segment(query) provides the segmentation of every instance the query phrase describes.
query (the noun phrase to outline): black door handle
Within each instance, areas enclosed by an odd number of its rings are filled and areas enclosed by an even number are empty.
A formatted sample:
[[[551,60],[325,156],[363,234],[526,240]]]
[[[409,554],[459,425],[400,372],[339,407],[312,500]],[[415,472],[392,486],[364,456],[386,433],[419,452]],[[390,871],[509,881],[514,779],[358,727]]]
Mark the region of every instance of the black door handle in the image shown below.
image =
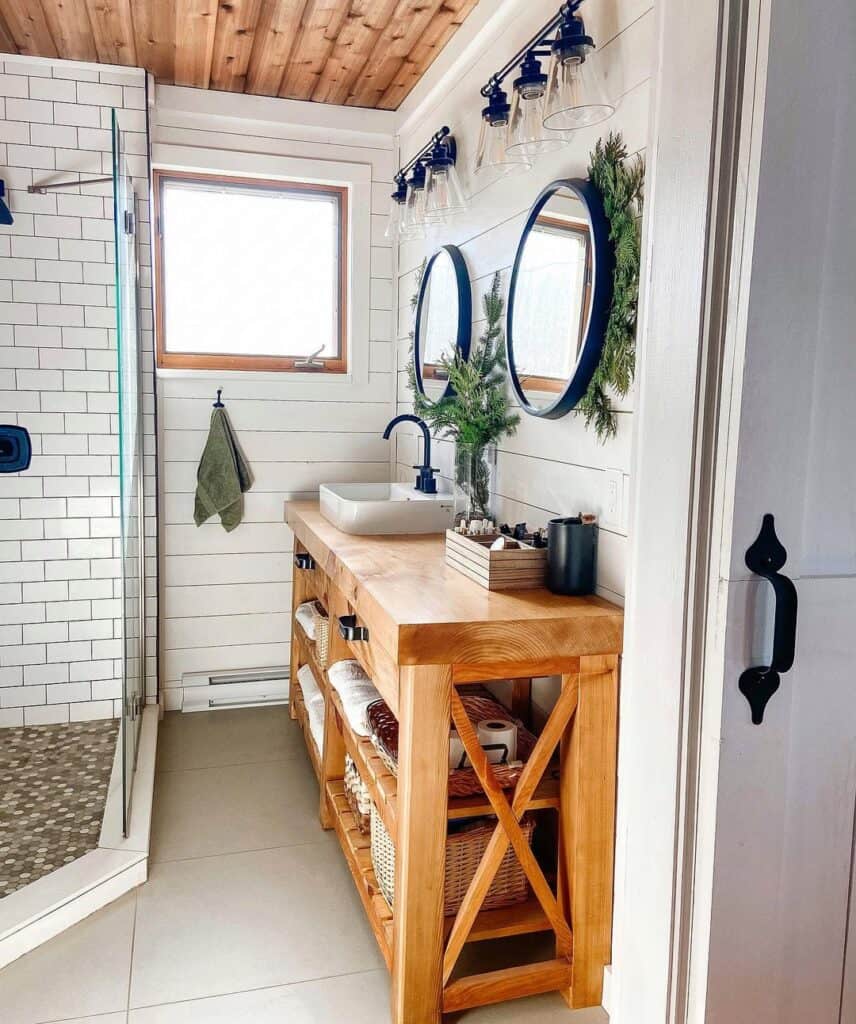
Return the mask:
[[[778,571],[786,564],[787,552],[776,535],[773,514],[764,514],[761,530],[755,541],[746,552],[745,563],[752,572],[768,580],[773,587],[775,599],[773,650],[769,666],[750,667],[741,674],[739,688],[749,702],[752,713],[752,722],[757,725],[762,724],[766,705],[780,686],[780,675],[789,671],[793,664],[795,653],[797,614],[797,592],[792,580]]]
[[[310,554],[306,553],[299,553],[295,555],[294,561],[297,568],[303,571],[309,571],[315,569],[316,563]]]

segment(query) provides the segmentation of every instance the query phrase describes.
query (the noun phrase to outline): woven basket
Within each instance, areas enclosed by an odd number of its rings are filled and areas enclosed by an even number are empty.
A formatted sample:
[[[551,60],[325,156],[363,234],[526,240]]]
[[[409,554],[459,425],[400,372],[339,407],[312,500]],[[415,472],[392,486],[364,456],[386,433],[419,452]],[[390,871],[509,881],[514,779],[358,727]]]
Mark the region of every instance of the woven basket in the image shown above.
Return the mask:
[[[315,625],[315,649],[317,662],[321,668],[326,668],[328,663],[330,630],[329,617],[316,600],[312,605],[312,614]]]
[[[451,916],[457,913],[496,826],[495,821],[477,818],[460,830],[449,834],[446,843],[444,895],[444,916]],[[509,846],[482,906],[486,911],[525,902],[529,894],[528,880],[513,850]],[[371,851],[373,866],[378,883],[390,908],[394,906],[395,847],[375,807],[371,804]],[[527,842],[531,846],[536,821],[529,816],[524,816],[520,824]]]
[[[344,778],[345,796],[349,807],[355,818],[358,829],[361,834],[366,835],[370,834],[370,825],[372,802],[367,788],[363,782],[354,761],[346,753]]]
[[[478,695],[462,695],[461,699],[468,716],[474,725],[486,719],[502,718],[514,721],[518,728],[517,749],[518,761],[506,764],[492,764],[493,772],[502,789],[511,789],[516,785],[536,743],[536,737],[518,720],[511,718],[506,708],[482,690]],[[367,719],[372,731],[372,741],[381,758],[393,775],[397,775],[398,747],[398,722],[386,703],[380,699],[367,707]],[[473,768],[449,769],[449,797],[464,797],[482,794],[483,789]]]

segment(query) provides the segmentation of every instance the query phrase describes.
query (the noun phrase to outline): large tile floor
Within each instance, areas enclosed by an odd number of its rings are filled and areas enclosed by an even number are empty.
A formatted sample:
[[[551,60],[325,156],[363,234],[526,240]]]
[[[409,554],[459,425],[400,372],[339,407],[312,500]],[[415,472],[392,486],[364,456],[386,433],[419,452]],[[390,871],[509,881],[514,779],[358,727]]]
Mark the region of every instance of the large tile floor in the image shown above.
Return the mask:
[[[150,878],[145,885],[0,972],[0,1021],[4,1024],[334,1024],[383,1024],[388,1021],[389,981],[334,836],[321,830],[317,821],[317,785],[301,745],[303,740],[283,708],[168,715],[160,730]],[[556,995],[472,1011],[458,1018],[467,1024],[608,1024],[601,1010],[570,1013]]]

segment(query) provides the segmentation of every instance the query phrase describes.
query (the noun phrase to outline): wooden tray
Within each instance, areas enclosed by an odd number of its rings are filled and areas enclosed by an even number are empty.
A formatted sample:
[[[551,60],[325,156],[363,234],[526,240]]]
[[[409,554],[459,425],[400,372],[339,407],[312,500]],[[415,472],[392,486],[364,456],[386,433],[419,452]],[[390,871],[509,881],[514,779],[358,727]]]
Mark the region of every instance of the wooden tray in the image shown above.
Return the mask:
[[[472,537],[446,530],[446,563],[456,570],[489,590],[528,589],[543,587],[545,582],[547,548],[535,548],[518,540],[518,548],[490,551],[490,547],[500,534],[483,535]]]

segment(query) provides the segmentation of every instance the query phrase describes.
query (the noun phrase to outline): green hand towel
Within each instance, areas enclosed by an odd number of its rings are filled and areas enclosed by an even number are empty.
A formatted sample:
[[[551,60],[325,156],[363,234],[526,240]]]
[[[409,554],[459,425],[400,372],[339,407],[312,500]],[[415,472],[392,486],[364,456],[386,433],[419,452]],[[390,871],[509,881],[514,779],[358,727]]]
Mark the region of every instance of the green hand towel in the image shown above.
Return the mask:
[[[243,513],[243,495],[252,485],[252,476],[239,447],[225,409],[216,407],[212,412],[207,442],[197,472],[197,485],[194,514],[195,524],[199,526],[215,514],[219,514],[225,531],[230,532],[240,524]]]

